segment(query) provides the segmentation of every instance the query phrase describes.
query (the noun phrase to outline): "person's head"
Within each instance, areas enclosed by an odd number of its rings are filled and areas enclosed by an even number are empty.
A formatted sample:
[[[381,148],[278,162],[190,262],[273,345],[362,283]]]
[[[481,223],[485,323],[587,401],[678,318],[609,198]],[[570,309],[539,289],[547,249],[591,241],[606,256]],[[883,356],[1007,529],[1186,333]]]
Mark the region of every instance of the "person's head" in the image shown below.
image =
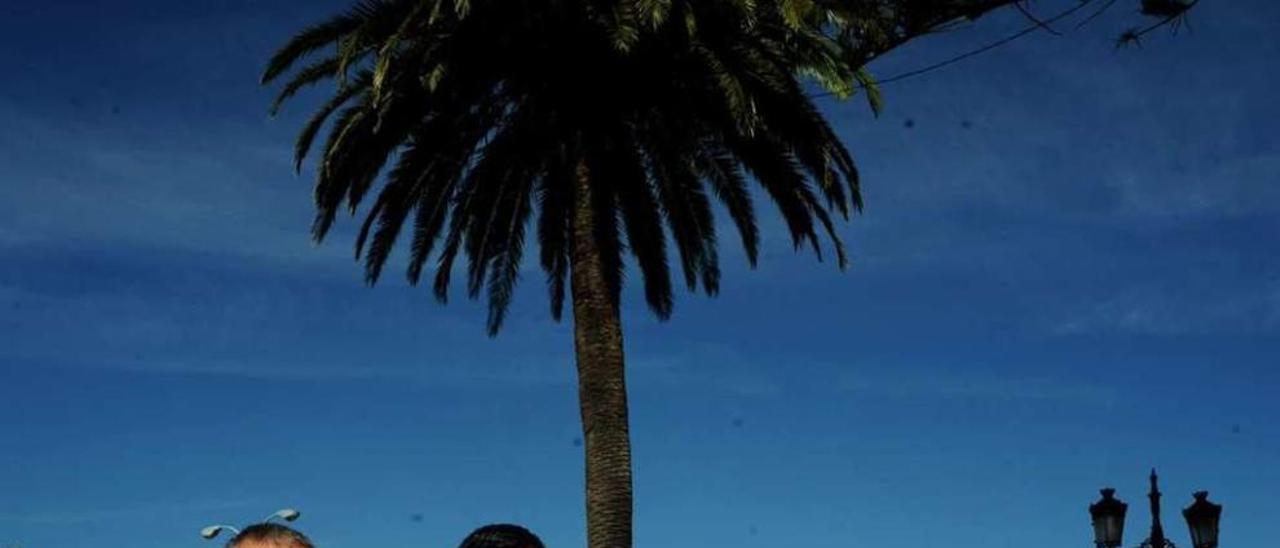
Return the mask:
[[[314,546],[306,536],[299,532],[286,526],[274,523],[259,523],[245,528],[227,543],[227,548],[314,548]]]
[[[539,538],[525,528],[510,524],[494,524],[479,528],[465,538],[459,548],[546,548]]]

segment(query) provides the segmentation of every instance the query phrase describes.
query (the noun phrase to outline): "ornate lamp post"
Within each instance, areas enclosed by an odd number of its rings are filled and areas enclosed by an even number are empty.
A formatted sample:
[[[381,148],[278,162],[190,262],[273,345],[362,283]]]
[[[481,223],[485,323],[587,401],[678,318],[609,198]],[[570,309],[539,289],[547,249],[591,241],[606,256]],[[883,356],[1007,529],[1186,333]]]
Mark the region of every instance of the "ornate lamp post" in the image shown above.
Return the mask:
[[[1099,502],[1092,504],[1089,508],[1095,533],[1095,544],[1097,548],[1118,548],[1122,543],[1125,516],[1127,512],[1127,505],[1114,497],[1115,489],[1111,488],[1103,488],[1101,492],[1102,498]]]
[[[1188,524],[1194,548],[1217,548],[1218,544],[1219,523],[1223,506],[1207,501],[1208,491],[1200,491],[1193,494],[1195,500],[1192,505],[1182,511]]]
[[[1101,492],[1103,498],[1089,507],[1095,534],[1095,544],[1097,548],[1117,548],[1122,545],[1124,522],[1127,505],[1114,497],[1115,489],[1105,488]],[[1219,527],[1222,506],[1209,502],[1207,490],[1194,493],[1195,503],[1182,511],[1190,530],[1193,548],[1217,548]],[[1153,469],[1150,478],[1151,487],[1148,495],[1152,516],[1150,535],[1140,544],[1138,548],[1176,548],[1173,542],[1165,537],[1160,516],[1160,500],[1162,495],[1158,487],[1158,476]]]

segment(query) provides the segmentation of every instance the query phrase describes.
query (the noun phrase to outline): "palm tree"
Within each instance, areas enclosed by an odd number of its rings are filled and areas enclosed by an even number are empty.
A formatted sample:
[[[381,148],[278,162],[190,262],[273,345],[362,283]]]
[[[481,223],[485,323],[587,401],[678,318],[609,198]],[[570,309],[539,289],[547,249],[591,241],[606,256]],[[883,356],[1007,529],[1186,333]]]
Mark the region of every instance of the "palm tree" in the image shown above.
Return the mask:
[[[316,166],[314,239],[323,240],[341,208],[355,215],[374,189],[354,246],[369,285],[377,282],[401,232],[409,232],[407,280],[416,285],[434,258],[434,295],[444,302],[459,253],[466,256],[465,280],[468,297],[487,296],[489,335],[499,332],[517,281],[529,224],[535,223],[541,265],[546,274],[553,318],[560,320],[566,295],[571,298],[586,467],[588,537],[591,548],[631,547],[632,481],[620,298],[626,253],[640,272],[647,305],[661,319],[673,313],[669,245],[688,290],[716,294],[720,277],[713,203],[723,204],[753,267],[757,259],[759,236],[749,182],[754,180],[780,211],[794,247],[809,247],[822,259],[822,231],[838,266],[848,265],[832,216],[846,217],[861,207],[855,162],[806,92],[806,78],[843,97],[874,84],[860,68],[871,56],[962,15],[974,15],[1008,1],[903,2],[795,0],[364,0],[346,12],[299,32],[272,57],[263,76],[264,84],[288,75],[272,111],[302,88],[320,81],[337,81],[337,90],[305,125],[295,146],[298,170],[327,120],[331,123]]]

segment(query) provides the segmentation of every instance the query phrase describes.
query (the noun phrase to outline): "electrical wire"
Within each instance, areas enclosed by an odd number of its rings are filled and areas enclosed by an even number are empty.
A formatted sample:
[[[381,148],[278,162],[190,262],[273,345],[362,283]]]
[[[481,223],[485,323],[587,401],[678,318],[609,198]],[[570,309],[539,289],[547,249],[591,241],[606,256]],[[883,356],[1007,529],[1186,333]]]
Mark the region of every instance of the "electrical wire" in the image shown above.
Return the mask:
[[[1069,17],[1093,2],[1093,0],[1084,0],[1078,4],[1044,21],[1038,21],[1034,24],[1016,33],[978,48],[939,62],[916,69],[904,72],[875,82],[876,86],[899,81],[924,74],[970,58],[1005,45],[1043,28],[1048,25]],[[811,95],[810,98],[820,98],[837,95],[833,92],[825,92]],[[854,89],[866,89],[868,86],[862,84],[854,85]],[[1154,29],[1148,29],[1143,33]]]

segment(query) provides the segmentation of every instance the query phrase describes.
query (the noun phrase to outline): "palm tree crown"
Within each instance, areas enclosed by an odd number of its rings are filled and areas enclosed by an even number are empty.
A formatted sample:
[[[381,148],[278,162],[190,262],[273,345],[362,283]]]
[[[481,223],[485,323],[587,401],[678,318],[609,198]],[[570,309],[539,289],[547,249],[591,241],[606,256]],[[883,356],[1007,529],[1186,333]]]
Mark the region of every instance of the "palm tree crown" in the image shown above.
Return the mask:
[[[832,220],[861,208],[855,163],[804,90],[807,78],[842,97],[864,87],[874,109],[879,101],[874,84],[860,68],[869,58],[962,15],[973,15],[1014,0],[364,0],[347,12],[297,34],[271,60],[262,80],[270,82],[290,73],[273,109],[309,84],[336,79],[338,89],[303,128],[296,147],[298,168],[325,124],[330,123],[316,173],[314,238],[324,239],[342,206],[355,215],[371,190],[377,189],[356,240],[356,257],[364,259],[367,283],[376,283],[401,232],[410,232],[408,278],[418,284],[428,260],[436,258],[434,292],[444,301],[458,254],[465,254],[468,296],[488,295],[490,335],[500,329],[518,276],[528,226],[535,221],[542,266],[547,275],[553,317],[560,318],[567,292],[572,295],[576,362],[585,458],[588,545],[594,548],[630,548],[632,541],[632,473],[620,300],[625,252],[635,258],[649,306],[661,319],[670,316],[673,301],[668,246],[672,246],[687,288],[716,294],[720,276],[713,204],[718,202],[732,219],[751,265],[757,262],[759,239],[749,181],[754,180],[780,211],[795,247],[809,246],[822,258],[819,231],[828,234],[838,266],[848,262]]]
[[[564,303],[576,179],[589,176],[596,242],[615,307],[621,290],[624,253],[629,252],[642,275],[647,304],[661,319],[670,316],[673,298],[667,247],[673,244],[687,288],[716,294],[720,275],[712,201],[718,201],[734,223],[749,262],[755,266],[759,237],[748,181],[754,179],[782,213],[794,246],[809,246],[822,257],[818,232],[829,235],[838,266],[848,261],[831,219],[861,208],[856,168],[850,155],[807,94],[802,79],[809,78],[842,95],[872,84],[850,59],[858,54],[848,12],[809,1],[756,2],[744,0],[365,0],[346,12],[300,32],[271,58],[263,83],[288,75],[273,110],[306,85],[333,79],[338,89],[304,126],[295,148],[298,169],[327,120],[333,119],[317,163],[315,239],[323,239],[343,206],[354,215],[370,190],[377,189],[356,240],[356,258],[363,258],[367,283],[377,281],[401,231],[410,231],[408,280],[418,284],[428,259],[436,257],[434,295],[445,301],[456,256],[465,252],[467,292],[474,299],[487,292],[491,335],[501,327],[518,275],[528,227],[536,209],[536,230],[554,318],[560,318]]]

